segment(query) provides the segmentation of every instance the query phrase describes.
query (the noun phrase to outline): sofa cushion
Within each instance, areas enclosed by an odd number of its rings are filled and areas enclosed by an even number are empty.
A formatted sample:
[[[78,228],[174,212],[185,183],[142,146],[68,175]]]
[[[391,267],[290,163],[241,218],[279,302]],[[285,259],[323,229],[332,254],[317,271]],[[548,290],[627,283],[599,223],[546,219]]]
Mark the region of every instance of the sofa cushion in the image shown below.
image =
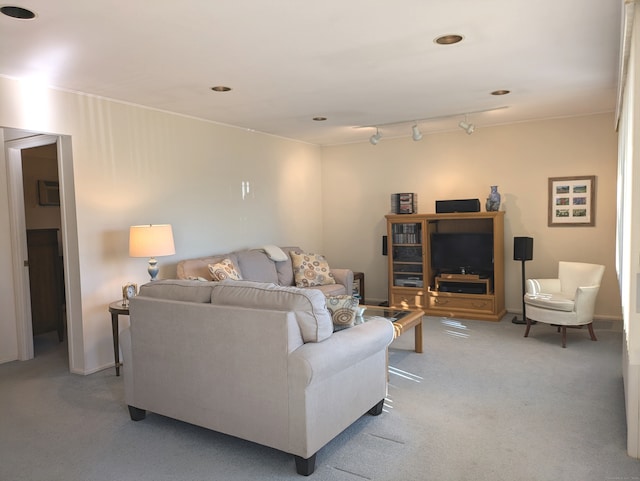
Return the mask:
[[[208,269],[210,274],[213,281],[221,281],[229,279],[234,280],[242,280],[242,275],[238,271],[234,263],[228,257],[217,263],[208,265]]]
[[[343,328],[352,327],[355,323],[356,317],[358,310],[359,300],[350,295],[340,295],[338,296],[330,296],[326,298],[326,304],[329,311],[331,313],[334,330],[345,329]]]
[[[293,287],[279,286],[275,284],[244,281],[228,281],[214,284],[211,291],[211,303],[218,305],[240,306],[258,309],[265,309],[294,312],[304,342],[319,342],[330,337],[333,331],[333,325],[330,314],[326,306],[325,296],[317,289],[300,289]]]
[[[179,262],[177,266],[177,275],[179,279],[184,279],[202,277],[207,279],[211,278],[208,266],[220,262],[226,258],[230,259],[237,268],[238,264],[236,256],[233,252],[228,254],[216,255],[208,257],[190,259],[186,259]]]
[[[278,284],[285,286],[291,286],[295,285],[294,276],[291,257],[290,254],[291,251],[301,251],[300,247],[294,246],[289,247],[280,247],[286,254],[288,258],[284,261],[275,263],[276,268],[278,276]]]
[[[209,303],[211,299],[211,290],[214,282],[203,282],[196,280],[173,280],[169,279],[150,282],[141,286],[139,290],[139,296],[198,303]]]
[[[295,283],[297,287],[308,287],[335,284],[335,280],[330,270],[329,264],[322,255],[311,253],[304,253],[297,251],[291,251],[290,254],[292,261]]]
[[[271,260],[263,250],[255,249],[249,250],[239,251],[235,253],[238,261],[238,265],[243,279],[257,282],[270,283],[278,283],[278,278],[274,261]]]

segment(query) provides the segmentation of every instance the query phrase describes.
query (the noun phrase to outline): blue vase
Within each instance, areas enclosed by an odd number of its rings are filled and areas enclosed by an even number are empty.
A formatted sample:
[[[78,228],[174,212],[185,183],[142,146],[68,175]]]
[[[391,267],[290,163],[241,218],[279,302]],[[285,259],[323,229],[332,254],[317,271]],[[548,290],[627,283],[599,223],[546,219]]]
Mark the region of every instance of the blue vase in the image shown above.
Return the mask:
[[[486,204],[486,208],[487,212],[495,211],[499,210],[501,200],[501,196],[497,189],[498,189],[498,186],[491,186],[491,191],[487,199]]]

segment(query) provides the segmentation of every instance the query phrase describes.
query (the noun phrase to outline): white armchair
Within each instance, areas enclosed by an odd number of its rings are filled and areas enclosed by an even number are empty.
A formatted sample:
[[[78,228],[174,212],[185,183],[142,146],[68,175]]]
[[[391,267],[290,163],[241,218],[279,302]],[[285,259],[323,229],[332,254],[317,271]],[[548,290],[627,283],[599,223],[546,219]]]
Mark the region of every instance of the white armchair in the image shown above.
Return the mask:
[[[526,293],[524,297],[527,325],[524,337],[528,337],[533,321],[555,325],[562,333],[562,348],[566,347],[566,328],[587,325],[592,342],[597,340],[592,325],[596,299],[605,267],[601,265],[584,263],[559,261],[558,279],[528,279],[526,285]]]

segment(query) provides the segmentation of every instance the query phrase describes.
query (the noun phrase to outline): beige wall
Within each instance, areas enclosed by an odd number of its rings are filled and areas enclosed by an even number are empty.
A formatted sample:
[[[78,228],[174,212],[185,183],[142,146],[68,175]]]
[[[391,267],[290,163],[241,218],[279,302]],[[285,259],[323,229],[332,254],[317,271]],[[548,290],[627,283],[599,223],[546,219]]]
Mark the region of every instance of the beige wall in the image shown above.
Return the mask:
[[[174,228],[177,255],[159,259],[162,277],[172,277],[179,259],[270,243],[295,244],[327,254],[331,263],[366,272],[368,298],[386,299],[386,258],[380,255],[381,238],[385,230],[383,215],[389,212],[389,195],[394,192],[418,192],[421,212],[432,212],[435,199],[486,197],[490,185],[498,184],[506,212],[507,308],[519,310],[519,262],[510,260],[513,235],[528,235],[535,238],[534,260],[526,265],[531,276],[553,275],[557,259],[602,262],[608,266],[596,312],[603,317],[620,317],[619,298],[614,272],[616,140],[611,114],[482,129],[469,136],[460,131],[428,135],[420,143],[405,139],[384,139],[375,147],[367,143],[324,148],[88,96],[26,86],[18,81],[0,77],[0,126],[65,135],[71,138],[79,265],[78,293],[82,299],[79,334],[73,345],[80,353],[79,371],[89,373],[113,363],[108,303],[118,298],[122,283],[146,281],[146,259],[128,258],[128,226],[143,223],[171,223]],[[548,228],[546,224],[548,176],[596,175],[598,180],[596,228]],[[0,321],[0,360],[10,360],[16,351],[12,279],[5,275],[0,282],[0,296],[5,309]],[[11,271],[11,248],[7,197],[0,197],[0,265]],[[0,155],[0,192],[7,192],[6,164]],[[248,182],[251,190],[243,195],[242,184]]]
[[[381,238],[387,231],[383,216],[390,212],[390,193],[415,191],[418,195],[420,213],[435,213],[435,200],[479,198],[483,209],[491,185],[498,185],[502,196],[501,210],[506,211],[505,224],[506,305],[508,310],[521,312],[521,263],[513,260],[513,236],[529,236],[534,238],[534,260],[526,263],[527,277],[553,277],[557,272],[557,261],[566,260],[602,263],[606,269],[596,308],[598,317],[619,319],[621,315],[619,290],[615,270],[617,136],[612,114],[524,123],[488,128],[479,127],[471,137],[461,130],[427,135],[418,143],[409,138],[383,139],[375,147],[367,142],[323,148],[324,250],[333,263],[365,272],[368,300],[387,300],[387,258],[381,255]],[[597,180],[596,227],[547,227],[547,195],[548,177],[595,175]]]
[[[179,259],[265,244],[297,244],[308,249],[319,250],[322,242],[321,174],[320,148],[314,146],[235,128],[92,97],[30,86],[0,76],[0,127],[69,135],[72,147],[80,278],[78,293],[82,299],[79,338],[73,345],[80,353],[77,370],[86,374],[113,364],[110,318],[106,306],[121,295],[121,286],[128,281],[142,283],[149,279],[146,273],[147,259],[128,258],[128,229],[130,225],[146,223],[169,223],[173,225],[176,249],[176,256],[159,258],[160,277],[173,277]],[[12,276],[0,278],[0,299],[4,307],[0,319],[0,361],[15,359],[16,340]],[[11,273],[11,248],[7,195],[0,196],[0,266]],[[0,192],[7,193],[5,156],[0,154]],[[242,182],[249,183],[250,190],[243,195]]]

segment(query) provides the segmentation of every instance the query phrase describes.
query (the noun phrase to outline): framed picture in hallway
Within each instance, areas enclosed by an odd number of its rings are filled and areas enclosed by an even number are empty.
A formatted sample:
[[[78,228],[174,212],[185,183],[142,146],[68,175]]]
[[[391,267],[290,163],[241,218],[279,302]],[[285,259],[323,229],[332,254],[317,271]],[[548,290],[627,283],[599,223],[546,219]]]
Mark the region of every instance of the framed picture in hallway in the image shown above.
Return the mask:
[[[548,179],[548,226],[595,226],[595,176],[578,176],[576,177],[556,177]]]
[[[58,181],[38,180],[38,189],[39,205],[44,206],[59,206],[60,204],[59,185]]]

